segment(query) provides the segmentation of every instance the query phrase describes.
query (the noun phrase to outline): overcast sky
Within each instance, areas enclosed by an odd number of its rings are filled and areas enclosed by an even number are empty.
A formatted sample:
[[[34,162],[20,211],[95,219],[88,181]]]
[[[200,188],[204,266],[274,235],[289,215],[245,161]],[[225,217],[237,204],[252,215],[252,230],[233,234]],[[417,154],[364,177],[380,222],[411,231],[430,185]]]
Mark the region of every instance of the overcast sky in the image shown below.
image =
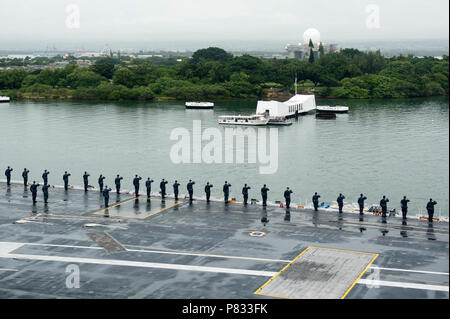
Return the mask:
[[[296,40],[301,41],[305,30],[309,28],[319,29],[323,41],[386,40],[430,39],[448,39],[449,31],[449,0],[262,0],[71,0],[0,0],[0,41],[15,42],[22,44],[28,41],[103,41],[132,41],[173,40]],[[66,11],[69,4],[76,4],[79,9],[79,28],[67,28],[67,20],[73,26],[74,9]]]

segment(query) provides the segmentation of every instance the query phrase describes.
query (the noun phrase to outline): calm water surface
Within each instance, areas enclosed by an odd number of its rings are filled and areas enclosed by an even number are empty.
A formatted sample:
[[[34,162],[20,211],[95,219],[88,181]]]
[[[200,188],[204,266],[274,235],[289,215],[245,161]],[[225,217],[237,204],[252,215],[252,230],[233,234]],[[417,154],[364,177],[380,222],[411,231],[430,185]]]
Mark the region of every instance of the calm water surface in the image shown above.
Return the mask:
[[[95,185],[99,173],[108,176],[107,183],[112,184],[115,174],[125,175],[124,187],[130,189],[134,174],[153,178],[157,183],[164,177],[172,183],[176,178],[180,181],[184,193],[186,181],[191,178],[197,182],[195,190],[197,195],[203,192],[203,185],[208,181],[215,185],[213,196],[220,197],[223,183],[226,179],[233,185],[230,197],[240,197],[241,186],[246,183],[253,187],[249,197],[259,198],[259,190],[265,182],[271,189],[269,200],[281,200],[285,187],[289,186],[295,191],[293,202],[309,202],[313,192],[318,191],[326,202],[334,201],[340,191],[346,194],[348,202],[355,202],[362,191],[367,195],[369,204],[378,203],[384,193],[391,199],[391,206],[399,209],[399,202],[403,195],[410,196],[412,214],[422,210],[430,196],[437,200],[442,214],[448,216],[449,178],[449,104],[447,98],[377,101],[318,101],[319,105],[348,105],[352,109],[348,115],[339,115],[337,120],[316,120],[313,115],[302,117],[291,126],[279,128],[279,169],[275,175],[259,175],[259,164],[192,164],[174,165],[170,159],[170,151],[175,142],[170,140],[170,133],[175,128],[184,127],[191,131],[193,120],[201,120],[203,128],[218,127],[217,116],[231,114],[250,114],[256,110],[256,101],[218,102],[215,111],[187,111],[182,102],[128,103],[45,102],[16,102],[0,105],[0,169],[9,165],[15,168],[13,179],[20,180],[20,174],[25,166],[31,170],[31,179],[39,179],[44,169],[51,170],[50,180],[52,184],[62,184],[62,175],[65,169],[72,173],[71,184],[82,185],[82,173],[86,170],[92,174],[90,184]]]

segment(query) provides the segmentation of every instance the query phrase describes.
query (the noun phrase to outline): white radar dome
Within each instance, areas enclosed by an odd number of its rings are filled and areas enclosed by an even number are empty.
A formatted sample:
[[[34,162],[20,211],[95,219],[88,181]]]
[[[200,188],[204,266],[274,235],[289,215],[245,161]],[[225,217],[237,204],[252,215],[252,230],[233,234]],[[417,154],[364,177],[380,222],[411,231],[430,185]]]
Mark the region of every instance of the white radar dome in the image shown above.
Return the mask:
[[[321,39],[321,37],[320,33],[317,29],[311,28],[310,28],[306,30],[303,35],[303,42],[304,44],[308,44],[311,38],[314,44],[320,43]]]

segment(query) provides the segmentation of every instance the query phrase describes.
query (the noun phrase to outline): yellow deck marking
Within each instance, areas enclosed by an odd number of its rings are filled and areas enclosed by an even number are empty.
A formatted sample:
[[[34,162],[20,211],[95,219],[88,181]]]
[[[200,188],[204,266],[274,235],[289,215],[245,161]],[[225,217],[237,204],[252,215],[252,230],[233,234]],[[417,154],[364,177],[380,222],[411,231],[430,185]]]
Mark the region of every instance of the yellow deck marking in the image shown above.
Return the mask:
[[[95,214],[97,215],[102,212],[106,210],[108,210],[115,207],[120,206],[122,205],[140,198],[139,197],[137,198],[132,198],[122,202],[118,203],[114,205],[111,205],[106,208],[100,210],[93,213],[91,214]]]
[[[114,217],[118,217],[126,219],[134,219],[141,220],[146,219],[153,216],[172,208],[173,208],[180,205],[184,203],[184,201],[183,201],[162,209],[158,211],[142,217],[126,216],[116,214],[112,214],[108,213],[109,214],[103,213],[106,211],[112,208],[128,203],[137,199],[145,199],[141,197],[137,197],[132,199],[131,199],[103,209],[95,212],[92,214],[97,215],[106,215]],[[154,200],[152,199],[144,198],[146,199],[144,200]]]
[[[94,216],[72,215],[60,215],[41,213],[46,215],[43,216],[39,216],[39,218],[43,218],[53,220],[74,220],[78,219],[82,220],[85,219],[90,220],[94,220],[110,222],[116,222],[120,223],[124,222],[124,219],[121,220],[117,219],[107,219],[99,217]]]
[[[121,223],[125,222],[125,220],[123,219],[107,219],[95,216],[85,215],[70,215],[66,214],[62,215],[54,214],[43,212],[38,212],[36,213],[32,213],[19,219],[20,220],[31,220],[35,219],[42,218],[53,220],[95,220],[108,222]]]
[[[367,271],[373,263],[379,256],[379,254],[374,254],[374,257],[368,265],[358,277],[353,283],[343,296],[342,295],[341,299],[345,299],[350,292],[361,278]]]
[[[301,257],[310,249],[319,249],[339,251],[345,252],[349,252],[361,254],[365,254],[374,255],[374,257],[364,270],[353,283],[350,287],[340,299],[345,299],[345,298],[353,288],[356,284],[367,271],[373,263],[379,256],[379,254],[371,253],[348,250],[320,247],[310,246],[305,249],[302,253],[293,260],[273,277],[263,285],[259,289],[254,292],[254,294],[259,295],[278,298],[287,299],[293,299],[291,298],[262,294],[259,293],[260,291],[277,277]]]
[[[267,285],[277,277],[284,271],[289,267],[302,256],[309,250],[313,247],[308,247],[299,255],[287,265],[280,271],[268,281],[257,290],[253,294],[266,296],[273,297],[286,299],[290,299],[289,298],[276,296],[273,296],[261,294],[258,292],[260,291]]]
[[[256,293],[255,291],[255,294],[262,296],[276,298],[291,300],[293,300],[293,298],[291,298],[280,296],[266,294]]]

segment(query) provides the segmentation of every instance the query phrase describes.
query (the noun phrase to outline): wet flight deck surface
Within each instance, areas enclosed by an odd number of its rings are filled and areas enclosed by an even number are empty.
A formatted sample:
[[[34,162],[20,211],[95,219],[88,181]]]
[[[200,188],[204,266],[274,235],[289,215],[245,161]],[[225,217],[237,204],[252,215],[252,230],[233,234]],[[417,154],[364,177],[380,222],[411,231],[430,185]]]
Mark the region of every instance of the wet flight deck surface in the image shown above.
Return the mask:
[[[191,206],[185,198],[177,202],[170,198],[163,201],[156,196],[149,200],[144,196],[135,199],[132,195],[111,193],[109,210],[104,208],[103,198],[98,191],[51,189],[48,205],[44,205],[40,188],[36,206],[31,205],[31,193],[15,183],[8,189],[4,183],[0,183],[0,298],[225,298],[346,298],[350,299],[369,298],[449,298],[449,242],[448,223],[435,223],[431,226],[425,221],[411,219],[404,223],[398,218],[389,217],[384,221],[378,216],[330,213],[272,207],[265,209],[258,205],[244,206],[239,203],[207,202],[196,199]]]

